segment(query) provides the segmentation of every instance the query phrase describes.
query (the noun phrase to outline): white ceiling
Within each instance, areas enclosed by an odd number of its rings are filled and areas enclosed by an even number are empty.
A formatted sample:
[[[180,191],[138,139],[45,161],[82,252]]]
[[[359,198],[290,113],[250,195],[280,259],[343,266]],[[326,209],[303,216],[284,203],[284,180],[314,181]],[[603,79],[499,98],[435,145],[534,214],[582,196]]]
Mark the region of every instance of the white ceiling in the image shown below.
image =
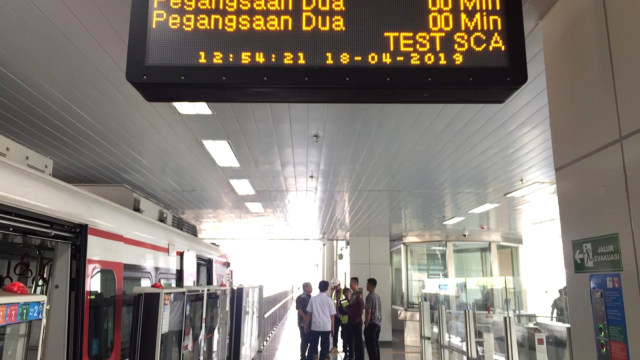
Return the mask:
[[[310,237],[345,238],[353,234],[398,235],[442,228],[442,219],[458,215],[489,201],[504,204],[488,214],[474,215],[456,226],[473,229],[486,224],[493,231],[512,232],[519,230],[515,204],[502,195],[520,186],[520,181],[554,181],[541,31],[536,22],[548,9],[553,0],[529,0],[525,5],[529,83],[504,105],[358,105],[290,104],[211,104],[214,116],[181,116],[168,104],[148,104],[124,79],[131,0],[0,0],[0,132],[54,159],[54,176],[72,183],[125,183],[197,222],[203,236],[215,238],[263,237],[286,238],[306,238]],[[229,139],[242,165],[237,169],[218,168],[200,144],[201,139]],[[240,197],[233,192],[227,178],[249,178],[258,192],[255,196]],[[243,201],[261,201],[268,212],[263,216],[250,215]],[[283,223],[291,225],[280,231]],[[321,135],[317,143],[313,134]]]

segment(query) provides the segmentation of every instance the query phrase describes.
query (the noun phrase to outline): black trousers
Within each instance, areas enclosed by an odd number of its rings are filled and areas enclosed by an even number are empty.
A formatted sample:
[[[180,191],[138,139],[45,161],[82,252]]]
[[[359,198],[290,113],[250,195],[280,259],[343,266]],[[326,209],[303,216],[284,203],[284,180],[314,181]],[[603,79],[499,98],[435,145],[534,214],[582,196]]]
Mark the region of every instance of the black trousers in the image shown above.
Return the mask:
[[[344,359],[349,359],[353,357],[352,354],[350,357],[350,352],[352,352],[351,341],[352,343],[351,334],[351,330],[349,324],[343,324],[341,325],[342,329],[342,333],[341,336],[343,343],[343,351],[345,355]]]
[[[380,354],[379,337],[381,328],[379,324],[370,323],[364,330],[365,341],[368,355],[369,355],[369,360],[380,360]]]
[[[347,358],[349,360],[364,360],[364,350],[363,331],[362,327],[363,325],[361,321],[357,323],[349,323],[351,339],[351,357]]]
[[[337,348],[338,340],[338,334],[341,326],[341,322],[340,318],[335,318],[334,327],[333,343],[333,347]]]
[[[331,331],[322,332],[314,331],[312,330],[309,336],[310,342],[310,346],[307,357],[307,360],[313,360],[318,353],[318,344],[320,341],[320,354],[318,359],[322,360],[326,359],[329,355],[329,348]]]
[[[304,326],[299,326],[301,343],[300,348],[300,359],[302,360],[306,360],[309,347],[310,343],[310,334],[304,331]]]

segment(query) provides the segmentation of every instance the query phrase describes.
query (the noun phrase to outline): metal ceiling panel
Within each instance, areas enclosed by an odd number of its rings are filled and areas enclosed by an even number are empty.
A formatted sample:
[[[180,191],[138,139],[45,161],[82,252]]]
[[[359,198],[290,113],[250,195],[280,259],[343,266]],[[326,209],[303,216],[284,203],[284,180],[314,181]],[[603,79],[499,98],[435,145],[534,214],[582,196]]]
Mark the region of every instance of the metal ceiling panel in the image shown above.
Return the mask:
[[[553,2],[548,0],[531,0],[525,3],[529,83],[503,105],[271,104],[210,104],[214,115],[182,116],[169,104],[149,104],[124,80],[130,4],[127,0],[48,0],[14,1],[0,0],[0,121],[0,133],[55,159],[54,176],[70,182],[126,184],[199,224],[203,236],[243,237],[242,224],[258,227],[255,233],[307,238],[310,231],[327,238],[346,238],[354,234],[393,236],[442,228],[442,220],[490,201],[503,204],[497,211],[468,217],[459,227],[489,226],[492,231],[517,232],[518,202],[502,196],[524,181],[554,181],[554,169],[550,139],[542,41],[537,21]],[[229,140],[239,160],[241,168],[218,168],[200,142],[204,139]],[[238,197],[227,181],[231,178],[249,178],[258,194]],[[266,214],[250,214],[243,202],[262,201]],[[287,227],[287,231],[275,230],[279,226]]]

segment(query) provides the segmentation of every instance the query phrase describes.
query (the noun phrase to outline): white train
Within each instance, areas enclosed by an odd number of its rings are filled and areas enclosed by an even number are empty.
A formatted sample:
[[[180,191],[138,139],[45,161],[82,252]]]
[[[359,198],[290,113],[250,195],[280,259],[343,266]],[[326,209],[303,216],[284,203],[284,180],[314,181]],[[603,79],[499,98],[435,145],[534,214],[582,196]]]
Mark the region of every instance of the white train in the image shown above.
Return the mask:
[[[223,252],[216,246],[205,243],[190,235],[85,191],[22,166],[15,165],[0,158],[0,277],[3,286],[11,282],[19,281],[26,285],[30,292],[48,296],[42,351],[42,359],[126,359],[129,353],[134,287],[147,286],[159,282],[167,286],[180,286],[187,282],[200,286],[219,286],[230,281],[229,261]],[[35,351],[27,332],[6,325],[6,311],[0,305],[0,359],[21,359],[17,351]]]

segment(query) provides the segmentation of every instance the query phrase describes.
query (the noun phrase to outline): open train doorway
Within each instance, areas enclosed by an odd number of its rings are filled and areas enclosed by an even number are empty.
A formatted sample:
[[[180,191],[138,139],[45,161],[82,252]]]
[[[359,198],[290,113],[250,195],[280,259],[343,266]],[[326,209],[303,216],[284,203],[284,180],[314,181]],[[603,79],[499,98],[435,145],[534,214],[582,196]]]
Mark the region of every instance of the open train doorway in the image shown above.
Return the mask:
[[[86,227],[4,206],[0,206],[0,277],[2,287],[13,282],[20,282],[26,286],[30,294],[46,295],[47,299],[44,314],[45,321],[24,323],[20,326],[0,326],[0,359],[31,359],[37,352],[39,342],[34,334],[40,334],[40,327],[44,324],[44,328],[41,354],[43,359],[68,359],[76,357],[74,349],[81,349],[82,337],[73,335],[83,333],[73,329],[82,329],[83,319],[83,303],[86,250]]]

